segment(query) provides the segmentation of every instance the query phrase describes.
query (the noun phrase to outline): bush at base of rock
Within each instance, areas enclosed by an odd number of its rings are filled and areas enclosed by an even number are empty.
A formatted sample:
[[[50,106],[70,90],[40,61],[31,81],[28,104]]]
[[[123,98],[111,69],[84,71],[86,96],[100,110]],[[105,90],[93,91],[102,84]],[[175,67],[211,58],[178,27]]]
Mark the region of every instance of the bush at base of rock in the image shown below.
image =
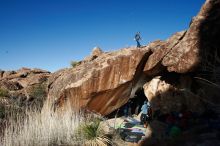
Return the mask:
[[[0,97],[7,97],[9,93],[8,92],[7,90],[3,89],[0,88]]]
[[[35,97],[39,97],[37,98],[42,97],[46,97],[47,96],[46,92],[45,88],[46,90],[45,84],[39,84],[37,85],[36,85],[32,87],[30,92],[30,96]]]

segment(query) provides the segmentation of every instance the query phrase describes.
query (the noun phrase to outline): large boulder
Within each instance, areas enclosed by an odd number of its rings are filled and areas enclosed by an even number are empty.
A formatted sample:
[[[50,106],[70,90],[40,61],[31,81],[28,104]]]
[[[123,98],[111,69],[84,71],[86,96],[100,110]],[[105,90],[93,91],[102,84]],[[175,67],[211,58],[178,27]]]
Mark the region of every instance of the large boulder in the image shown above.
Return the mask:
[[[184,32],[177,33],[166,41],[157,47],[154,52],[149,58],[144,69],[145,73],[153,69],[158,66],[166,67],[169,72],[185,73],[190,72],[194,72],[195,70],[200,71],[200,75],[204,74],[210,78],[214,76],[216,82],[220,73],[218,67],[220,64],[220,32],[219,28],[220,20],[220,12],[219,14],[220,0],[207,0],[201,9],[197,16],[192,18],[189,29]]]
[[[217,93],[220,88],[220,68],[219,70],[220,62],[220,31],[219,27],[220,21],[220,15],[219,11],[220,7],[220,0],[207,0],[203,6],[197,16],[193,17],[189,26],[188,30],[174,34],[174,35],[165,41],[153,46],[153,52],[150,56],[146,63],[144,70],[145,74],[150,75],[153,77],[160,75],[168,74],[174,72],[181,74],[190,74],[194,83],[194,89],[193,94],[196,94],[205,100],[214,104],[220,103],[220,97],[218,93]]]
[[[48,96],[56,103],[63,104],[67,98],[75,106],[85,107],[90,110],[98,112],[104,115],[108,114],[120,107],[127,102],[130,96],[132,89],[135,85],[135,79],[140,71],[142,72],[142,68],[140,67],[140,63],[143,66],[148,57],[151,53],[148,47],[144,47],[139,49],[135,48],[128,48],[113,52],[109,53],[102,53],[94,60],[89,61],[85,62],[74,68],[69,69],[65,69],[57,72],[52,75],[49,80],[49,92]]]
[[[219,11],[220,5],[220,0],[207,0],[196,17],[194,17],[190,26],[182,40],[175,46],[163,60],[163,65],[167,66],[169,71],[173,71],[181,73],[189,72],[198,67],[199,64],[203,68],[212,65],[216,66],[220,64],[220,60],[217,59],[220,54],[220,31],[219,27],[220,21],[220,15]],[[208,64],[213,63],[215,64]]]
[[[202,114],[205,109],[204,105],[200,97],[199,97],[190,91],[190,81],[191,81],[190,77],[181,77],[180,76],[179,81],[175,81],[175,85],[169,84],[166,80],[162,80],[161,77],[156,77],[151,80],[151,81],[146,83],[144,86],[144,92],[145,94],[152,106],[152,110],[155,111],[160,110],[162,114],[165,114],[173,112],[179,112],[184,108],[194,112]],[[187,84],[184,84],[183,80],[185,80]]]
[[[173,47],[177,45],[184,36],[186,32],[187,31],[181,31],[183,32],[178,32],[173,35],[165,41],[156,41],[150,44],[149,43],[149,47],[153,50],[153,54],[151,55],[147,61],[145,66],[144,69],[145,74],[153,76],[158,75],[156,74],[160,73],[165,70],[165,68],[162,64],[162,61],[166,55],[170,52]]]
[[[204,78],[209,81],[219,83],[219,77],[220,71],[219,67],[220,63],[219,54],[220,40],[219,42],[220,31],[219,27],[220,21],[220,15],[219,11],[220,5],[220,0],[207,0],[198,14],[191,22],[188,30],[176,33],[165,41],[158,40],[153,42],[142,48],[127,48],[117,51],[109,53],[105,53],[96,48],[91,55],[82,61],[80,61],[76,67],[69,69],[64,69],[56,72],[49,78],[48,89],[49,92],[48,97],[53,105],[61,106],[61,107],[65,106],[66,101],[70,101],[73,107],[86,108],[100,113],[106,115],[120,107],[128,101],[128,99],[134,96],[136,89],[142,86],[156,76],[160,75],[161,76],[168,75],[173,73],[192,76],[190,79],[194,81],[196,76]],[[186,91],[182,91],[180,87],[176,86],[172,83],[165,82],[165,86],[160,88],[166,88],[172,91],[166,93],[172,98],[165,97],[161,99],[168,100],[167,104],[172,106],[167,108],[172,111],[175,101],[179,103],[182,97],[186,102],[187,106],[193,110],[200,104],[196,94],[199,90],[190,90],[193,89],[186,84]],[[180,97],[171,96],[168,94],[174,94],[180,96]],[[199,107],[198,111],[203,111]],[[184,78],[181,82],[185,82]],[[205,96],[209,98],[206,94],[202,98]],[[159,82],[162,83],[163,79]]]

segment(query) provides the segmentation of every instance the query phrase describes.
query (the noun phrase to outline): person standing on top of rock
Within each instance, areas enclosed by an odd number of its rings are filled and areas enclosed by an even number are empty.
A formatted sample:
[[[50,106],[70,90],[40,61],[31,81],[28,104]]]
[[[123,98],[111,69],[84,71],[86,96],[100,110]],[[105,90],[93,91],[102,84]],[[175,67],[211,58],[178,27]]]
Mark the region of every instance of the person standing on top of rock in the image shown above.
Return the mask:
[[[137,32],[134,39],[137,43],[137,46],[138,48],[141,47],[140,41],[141,39],[140,32]]]

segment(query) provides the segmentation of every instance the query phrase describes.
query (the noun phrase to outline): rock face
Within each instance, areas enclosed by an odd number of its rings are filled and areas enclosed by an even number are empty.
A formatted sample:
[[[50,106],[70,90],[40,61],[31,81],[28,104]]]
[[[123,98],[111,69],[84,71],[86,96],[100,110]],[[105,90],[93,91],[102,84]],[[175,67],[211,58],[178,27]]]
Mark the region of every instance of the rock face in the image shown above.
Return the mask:
[[[15,71],[1,71],[0,82],[0,89],[1,89],[8,92],[8,98],[5,98],[5,100],[12,100],[16,102],[20,105],[22,105],[26,104],[30,101],[39,100],[39,98],[45,98],[46,96],[46,83],[49,76],[50,76],[50,72],[39,69],[35,69],[23,68],[22,69]]]
[[[135,81],[134,80],[139,73],[137,69],[140,64],[143,64],[143,60],[146,60],[150,54],[149,47],[145,47],[140,49],[134,48],[123,49],[119,51],[110,53],[104,53],[97,57],[96,59],[89,62],[85,62],[78,66],[74,68],[59,71],[52,76],[49,80],[49,98],[55,99],[55,102],[63,103],[66,99],[70,99],[71,103],[78,102],[79,106],[88,108],[89,110],[96,111],[104,115],[108,114],[115,110],[127,102],[130,96],[132,89],[135,85]]]
[[[164,80],[161,79],[161,77],[155,77],[149,82],[144,85],[144,90],[145,94],[152,106],[152,108],[153,112],[159,110],[160,110],[162,114],[167,114],[172,112],[175,111],[179,112],[184,108],[196,113],[203,113],[204,111],[204,107],[203,103],[200,98],[189,90],[190,89],[186,87],[190,87],[190,77],[185,77],[179,78],[179,83],[175,84],[175,86],[168,83]],[[186,86],[180,84],[184,81],[180,81],[183,80],[187,81],[188,85]]]
[[[151,55],[147,61],[145,66],[144,69],[145,74],[147,74],[153,76],[157,74],[162,72],[165,68],[165,67],[162,63],[164,57],[168,55],[173,47],[177,45],[184,36],[186,32],[187,31],[183,31],[175,34],[171,37],[165,41],[164,42],[160,41],[156,41],[150,44],[149,47],[153,50],[153,54]]]
[[[175,34],[164,42],[157,42],[155,43],[153,53],[149,58],[146,63],[144,70],[145,73],[154,77],[158,75],[164,76],[166,74],[171,74],[168,72],[175,72],[180,74],[187,74],[191,77],[192,87],[186,87],[188,93],[184,92],[184,94],[191,93],[190,97],[196,102],[197,96],[201,99],[215,104],[219,104],[220,95],[216,92],[220,89],[219,82],[220,84],[220,70],[219,72],[220,60],[219,58],[220,54],[220,31],[219,27],[220,21],[220,15],[219,11],[220,7],[220,0],[207,0],[196,17],[194,17],[192,21],[188,30],[184,32],[180,32]],[[156,78],[151,81],[152,86],[145,86],[145,92],[147,97],[151,100],[157,100],[158,93],[160,89],[156,86],[160,81],[156,82]],[[173,85],[168,84],[164,83],[168,88]],[[170,105],[172,103],[163,104],[165,107]],[[178,86],[177,89],[181,89]],[[184,82],[185,80],[180,81]]]
[[[132,98],[137,88],[144,86],[146,96],[150,101],[157,100],[164,103],[159,106],[154,106],[162,109],[165,107],[170,111],[175,109],[175,102],[186,105],[190,110],[196,110],[192,109],[201,105],[201,108],[196,108],[200,111],[204,110],[198,97],[199,90],[206,90],[199,81],[196,81],[195,77],[205,78],[207,84],[212,88],[210,81],[214,82],[215,88],[219,88],[219,77],[220,71],[219,67],[220,63],[219,55],[220,41],[220,30],[219,26],[220,22],[220,0],[207,0],[200,11],[197,16],[193,18],[188,30],[176,33],[165,41],[155,41],[142,48],[128,48],[110,53],[105,53],[96,48],[90,56],[85,58],[79,65],[74,68],[61,70],[56,72],[49,78],[48,91],[49,91],[48,98],[52,101],[53,105],[65,106],[66,101],[71,101],[73,107],[82,107],[106,115],[112,112],[127,102],[129,98]],[[179,80],[182,75],[190,76],[190,85],[186,82],[185,78],[178,84],[166,81],[171,77],[171,81],[173,73],[177,74]],[[210,100],[208,95],[203,95],[199,99],[207,97],[206,100]],[[161,94],[161,89],[164,93],[168,90],[167,94]],[[161,79],[153,78],[160,75]],[[162,96],[160,99],[157,99],[158,94]],[[211,101],[218,101],[215,98]],[[163,76],[170,76],[167,78]]]
[[[220,55],[219,49],[220,43],[220,34],[219,27],[220,21],[219,4],[219,0],[207,0],[201,9],[201,10],[197,16],[193,18],[193,19],[188,30],[180,33],[176,33],[173,37],[169,38],[166,42],[162,43],[156,48],[154,52],[150,57],[146,65],[144,70],[145,72],[153,68],[159,64],[167,68],[169,72],[173,71],[179,73],[185,73],[195,71],[199,66],[204,73],[208,71],[212,73],[217,71],[219,67],[220,63],[219,57]],[[219,76],[219,70],[218,73]]]
[[[102,54],[104,52],[98,47],[94,47],[92,51],[91,57],[92,56],[98,56]]]

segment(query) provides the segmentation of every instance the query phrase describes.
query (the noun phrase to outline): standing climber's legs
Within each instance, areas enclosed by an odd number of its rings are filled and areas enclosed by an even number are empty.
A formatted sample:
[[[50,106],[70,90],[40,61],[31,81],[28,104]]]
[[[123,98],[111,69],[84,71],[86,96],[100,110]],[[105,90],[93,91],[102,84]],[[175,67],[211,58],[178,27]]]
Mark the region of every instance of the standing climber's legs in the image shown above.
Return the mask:
[[[144,125],[146,122],[146,116],[148,115],[144,114],[141,114],[140,121],[142,122],[139,124]]]
[[[137,46],[138,48],[141,47],[140,43],[137,39]]]

